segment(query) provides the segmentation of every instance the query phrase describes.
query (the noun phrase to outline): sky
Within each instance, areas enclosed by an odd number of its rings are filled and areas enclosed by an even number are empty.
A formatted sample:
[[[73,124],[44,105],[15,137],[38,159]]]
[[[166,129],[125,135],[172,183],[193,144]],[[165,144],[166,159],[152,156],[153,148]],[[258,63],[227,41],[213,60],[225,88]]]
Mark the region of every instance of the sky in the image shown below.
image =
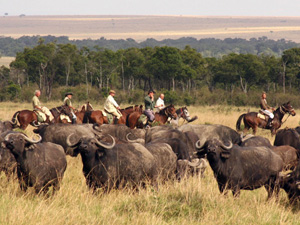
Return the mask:
[[[27,15],[178,15],[223,16],[300,16],[300,0],[204,0],[132,0],[52,0],[0,0],[0,16],[7,14],[12,16],[24,14]]]

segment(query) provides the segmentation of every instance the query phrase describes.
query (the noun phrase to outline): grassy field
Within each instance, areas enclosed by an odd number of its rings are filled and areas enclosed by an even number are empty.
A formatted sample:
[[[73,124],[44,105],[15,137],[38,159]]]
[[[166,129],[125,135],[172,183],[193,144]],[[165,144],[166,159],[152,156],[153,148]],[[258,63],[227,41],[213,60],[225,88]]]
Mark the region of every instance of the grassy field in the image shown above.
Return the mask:
[[[0,67],[3,66],[9,67],[9,64],[16,58],[14,57],[0,57]]]
[[[100,191],[96,194],[92,194],[86,186],[82,171],[81,157],[73,158],[67,156],[68,166],[59,192],[51,197],[36,196],[32,190],[23,194],[15,180],[8,181],[2,173],[0,179],[0,224],[299,224],[300,208],[289,206],[286,194],[281,190],[278,203],[273,199],[266,201],[267,193],[263,188],[252,191],[242,191],[240,198],[235,199],[230,195],[226,196],[220,195],[212,171],[208,167],[204,178],[196,177],[189,178],[181,182],[170,182],[159,186],[158,190],[151,187],[134,194],[128,190],[114,191],[108,194],[104,194]],[[199,119],[192,123],[196,124],[222,124],[234,128],[238,115],[248,111],[247,107],[212,106],[208,107],[188,107],[192,116],[197,115]],[[0,103],[0,120],[9,120],[15,111],[26,108],[30,109],[32,105],[25,103]],[[284,126],[293,127],[297,126],[300,119],[297,115],[288,119]],[[268,130],[259,130],[258,134],[267,137],[273,142],[273,138]],[[51,102],[46,104],[50,108],[58,103]],[[103,107],[94,103],[95,110]],[[26,131],[30,136],[32,133],[32,127]]]

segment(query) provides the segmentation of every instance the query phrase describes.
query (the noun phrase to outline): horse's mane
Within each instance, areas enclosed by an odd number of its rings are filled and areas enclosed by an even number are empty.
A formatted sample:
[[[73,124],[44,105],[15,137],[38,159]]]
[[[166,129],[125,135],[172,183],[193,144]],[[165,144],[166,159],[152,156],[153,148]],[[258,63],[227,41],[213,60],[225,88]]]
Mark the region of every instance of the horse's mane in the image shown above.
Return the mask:
[[[158,113],[162,115],[165,115],[165,111],[170,108],[175,106],[172,105],[174,104],[171,104],[167,106],[159,111]]]
[[[132,109],[133,109],[133,106],[130,106],[126,108],[123,110]]]

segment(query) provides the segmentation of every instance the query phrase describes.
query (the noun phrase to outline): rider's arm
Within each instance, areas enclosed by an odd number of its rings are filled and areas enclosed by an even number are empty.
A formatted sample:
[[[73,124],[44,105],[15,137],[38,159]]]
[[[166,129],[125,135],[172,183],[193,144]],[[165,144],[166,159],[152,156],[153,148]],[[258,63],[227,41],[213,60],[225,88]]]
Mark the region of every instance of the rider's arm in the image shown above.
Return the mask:
[[[119,106],[113,97],[109,97],[111,98],[109,99],[112,104],[117,108],[119,109]]]

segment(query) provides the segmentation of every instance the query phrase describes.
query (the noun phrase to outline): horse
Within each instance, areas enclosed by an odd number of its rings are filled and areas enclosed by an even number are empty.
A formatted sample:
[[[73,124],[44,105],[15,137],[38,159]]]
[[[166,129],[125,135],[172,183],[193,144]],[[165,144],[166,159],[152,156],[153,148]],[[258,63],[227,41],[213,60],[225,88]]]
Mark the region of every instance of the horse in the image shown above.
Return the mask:
[[[82,106],[80,111],[77,110],[75,113],[76,117],[77,117],[76,122],[78,124],[82,124],[84,119],[85,114],[88,112],[93,111],[93,107],[92,106],[88,101],[87,104],[85,104]]]
[[[265,129],[270,129],[271,131],[272,136],[276,134],[277,130],[280,128],[283,123],[282,120],[285,114],[287,113],[290,115],[295,116],[296,114],[295,109],[291,106],[290,102],[287,102],[278,107],[274,112],[274,118],[272,122],[272,126],[271,127],[267,127],[267,120],[262,119],[258,117],[258,113],[256,112],[251,112],[243,114],[239,117],[237,121],[236,126],[237,131],[240,131],[241,121],[243,118],[245,129],[244,127],[245,132],[252,128],[254,136],[256,134],[258,126],[259,127]]]
[[[18,127],[23,130],[27,128],[29,124],[36,127],[38,126],[38,120],[36,112],[29,110],[20,110],[22,111],[17,111],[13,116],[11,121],[14,125],[14,128]],[[62,106],[56,107],[49,110],[53,116],[55,118],[51,121],[50,122],[49,116],[46,115],[46,119],[43,123],[63,123],[67,122],[65,121],[60,120],[60,115],[63,114],[72,117],[71,111],[69,107],[64,105]],[[19,122],[20,126],[17,126],[17,122]]]
[[[95,110],[97,111],[87,112],[86,113],[84,117],[83,122],[84,123],[97,123],[98,125],[107,124],[109,123],[108,119],[105,115],[104,117],[102,110]],[[139,107],[136,105],[135,107],[131,106],[124,109],[120,109],[119,111],[121,112],[122,116],[118,121],[117,124],[126,124],[127,118],[130,114],[136,111],[139,111],[141,107],[143,106]],[[112,120],[115,121],[116,117]],[[115,123],[114,121],[113,123]]]
[[[184,107],[182,107],[176,110],[177,117],[176,119],[172,119],[170,123],[175,125],[178,126],[179,119],[182,118],[189,123],[194,121],[199,118],[196,116],[195,116],[192,118],[191,118],[188,110],[186,106]]]
[[[155,118],[152,124],[159,125],[165,124],[168,120],[169,117],[173,119],[176,119],[177,117],[176,111],[173,104],[172,104],[168,106],[155,113]],[[131,129],[134,129],[135,127],[140,128],[144,128],[144,126],[143,122],[139,121],[140,117],[143,114],[140,112],[135,112],[131,114],[130,114],[128,118],[128,124]]]

